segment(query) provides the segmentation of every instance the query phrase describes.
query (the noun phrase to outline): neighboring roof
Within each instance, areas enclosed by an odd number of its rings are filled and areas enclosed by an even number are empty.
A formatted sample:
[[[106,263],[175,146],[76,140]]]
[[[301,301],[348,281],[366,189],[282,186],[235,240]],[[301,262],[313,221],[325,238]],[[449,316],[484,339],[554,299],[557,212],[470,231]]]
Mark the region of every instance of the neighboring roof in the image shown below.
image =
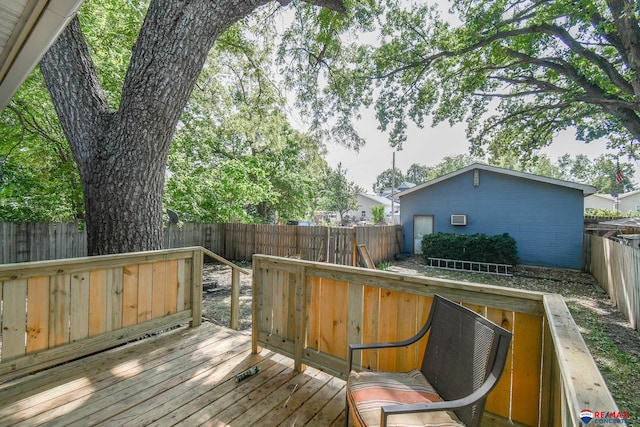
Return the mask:
[[[15,93],[62,31],[74,16],[84,0],[12,0],[0,2],[0,112],[6,107]]]
[[[529,173],[502,168],[479,163],[475,163],[466,167],[442,176],[399,193],[397,196],[402,197],[414,192],[452,178],[470,171],[477,169],[529,180],[570,188],[582,191],[584,196],[595,194],[596,188],[592,186],[553,178],[546,177]]]
[[[635,190],[627,193],[621,194],[618,195],[618,199],[620,199],[632,196],[637,194],[640,193],[640,190]]]
[[[614,201],[617,199],[613,196],[608,194],[607,194],[598,193],[590,195],[593,196],[598,197],[612,201]],[[636,195],[640,193],[640,190],[635,190],[630,192],[621,194],[618,195],[618,199],[621,199]]]
[[[605,199],[608,201],[615,201],[615,198],[612,196],[608,194],[595,193],[595,194],[588,195],[591,197],[597,197]]]
[[[406,189],[412,188],[416,186],[416,185],[417,184],[405,181],[403,182],[397,186],[397,189],[401,191],[405,190]]]
[[[377,203],[379,203],[385,205],[391,205],[391,200],[383,196],[382,196],[360,193],[359,195],[363,197],[367,198]]]

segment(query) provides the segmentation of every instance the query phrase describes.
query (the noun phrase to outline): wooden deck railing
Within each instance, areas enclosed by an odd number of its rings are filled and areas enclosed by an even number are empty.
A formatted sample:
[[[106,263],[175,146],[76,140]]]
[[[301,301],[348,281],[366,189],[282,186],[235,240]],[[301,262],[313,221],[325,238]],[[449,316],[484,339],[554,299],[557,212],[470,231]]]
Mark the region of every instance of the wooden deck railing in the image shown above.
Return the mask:
[[[0,380],[33,371],[124,343],[144,335],[189,322],[194,326],[201,323],[202,274],[203,254],[201,247],[179,249],[4,265],[0,265],[0,298],[2,302],[0,342]]]
[[[507,367],[497,387],[489,397],[483,423],[487,425],[566,426],[580,426],[580,411],[587,409],[594,411],[618,411],[617,407],[561,296],[513,289],[414,276],[408,276],[387,272],[266,256],[256,254],[253,265],[253,338],[254,352],[262,346],[292,357],[298,370],[305,365],[314,366],[339,376],[345,377],[347,344],[401,340],[413,335],[427,318],[433,294],[437,293],[468,306],[513,332],[513,338]],[[365,353],[355,363],[368,368],[390,370],[407,370],[419,364],[425,343],[421,342],[410,349],[389,349]]]
[[[202,250],[203,254],[221,263],[231,267],[231,286],[230,309],[230,327],[236,330],[240,329],[239,323],[240,307],[240,273],[247,275],[251,274],[251,273],[219,255],[204,248],[199,248]]]

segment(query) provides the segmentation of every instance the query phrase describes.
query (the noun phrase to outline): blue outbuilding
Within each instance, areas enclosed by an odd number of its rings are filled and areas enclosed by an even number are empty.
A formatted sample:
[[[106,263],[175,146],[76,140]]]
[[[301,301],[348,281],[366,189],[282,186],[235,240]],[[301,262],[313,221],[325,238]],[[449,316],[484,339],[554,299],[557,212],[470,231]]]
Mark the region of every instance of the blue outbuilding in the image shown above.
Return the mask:
[[[584,197],[596,193],[596,188],[592,186],[476,163],[399,193],[400,207],[400,218],[404,235],[404,251],[419,253],[422,235],[434,232],[495,235],[507,233],[517,241],[520,264],[577,269],[582,269],[582,257]]]

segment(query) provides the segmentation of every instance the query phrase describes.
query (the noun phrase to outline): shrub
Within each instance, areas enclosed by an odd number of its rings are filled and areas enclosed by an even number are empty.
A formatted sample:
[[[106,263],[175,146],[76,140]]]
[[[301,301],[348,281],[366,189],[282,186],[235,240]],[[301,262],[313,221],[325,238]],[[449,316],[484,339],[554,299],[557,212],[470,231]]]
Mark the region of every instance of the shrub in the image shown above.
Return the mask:
[[[382,262],[379,262],[377,269],[385,271],[389,269],[390,265],[390,263],[389,262],[385,262],[381,261]]]
[[[585,218],[629,218],[640,217],[640,212],[630,211],[626,213],[622,213],[622,212],[618,210],[604,209],[590,209],[584,213]]]
[[[484,234],[476,234],[470,235],[446,233],[435,233],[424,236],[421,243],[422,253],[424,258],[440,258],[458,260],[505,264],[510,264],[514,265],[518,262],[516,241],[507,233],[500,235],[492,236],[488,236]]]
[[[374,224],[378,224],[383,223],[385,218],[385,214],[384,205],[375,205],[370,208],[371,213],[372,217],[372,221]]]

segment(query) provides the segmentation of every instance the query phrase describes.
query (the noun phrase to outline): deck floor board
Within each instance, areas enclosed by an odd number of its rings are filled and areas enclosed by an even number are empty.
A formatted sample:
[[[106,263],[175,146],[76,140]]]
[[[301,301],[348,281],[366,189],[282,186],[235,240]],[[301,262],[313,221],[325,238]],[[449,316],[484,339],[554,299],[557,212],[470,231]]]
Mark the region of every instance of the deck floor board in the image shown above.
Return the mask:
[[[200,327],[180,329],[139,341],[0,384],[0,426],[74,426],[102,425],[107,426],[197,426],[247,426],[251,425],[272,426],[328,426],[344,422],[344,381],[313,368],[308,368],[302,373],[294,372],[292,359],[267,351],[257,355],[251,354],[251,336],[205,322]],[[237,374],[255,365],[261,369],[258,373],[240,382],[234,381]]]

